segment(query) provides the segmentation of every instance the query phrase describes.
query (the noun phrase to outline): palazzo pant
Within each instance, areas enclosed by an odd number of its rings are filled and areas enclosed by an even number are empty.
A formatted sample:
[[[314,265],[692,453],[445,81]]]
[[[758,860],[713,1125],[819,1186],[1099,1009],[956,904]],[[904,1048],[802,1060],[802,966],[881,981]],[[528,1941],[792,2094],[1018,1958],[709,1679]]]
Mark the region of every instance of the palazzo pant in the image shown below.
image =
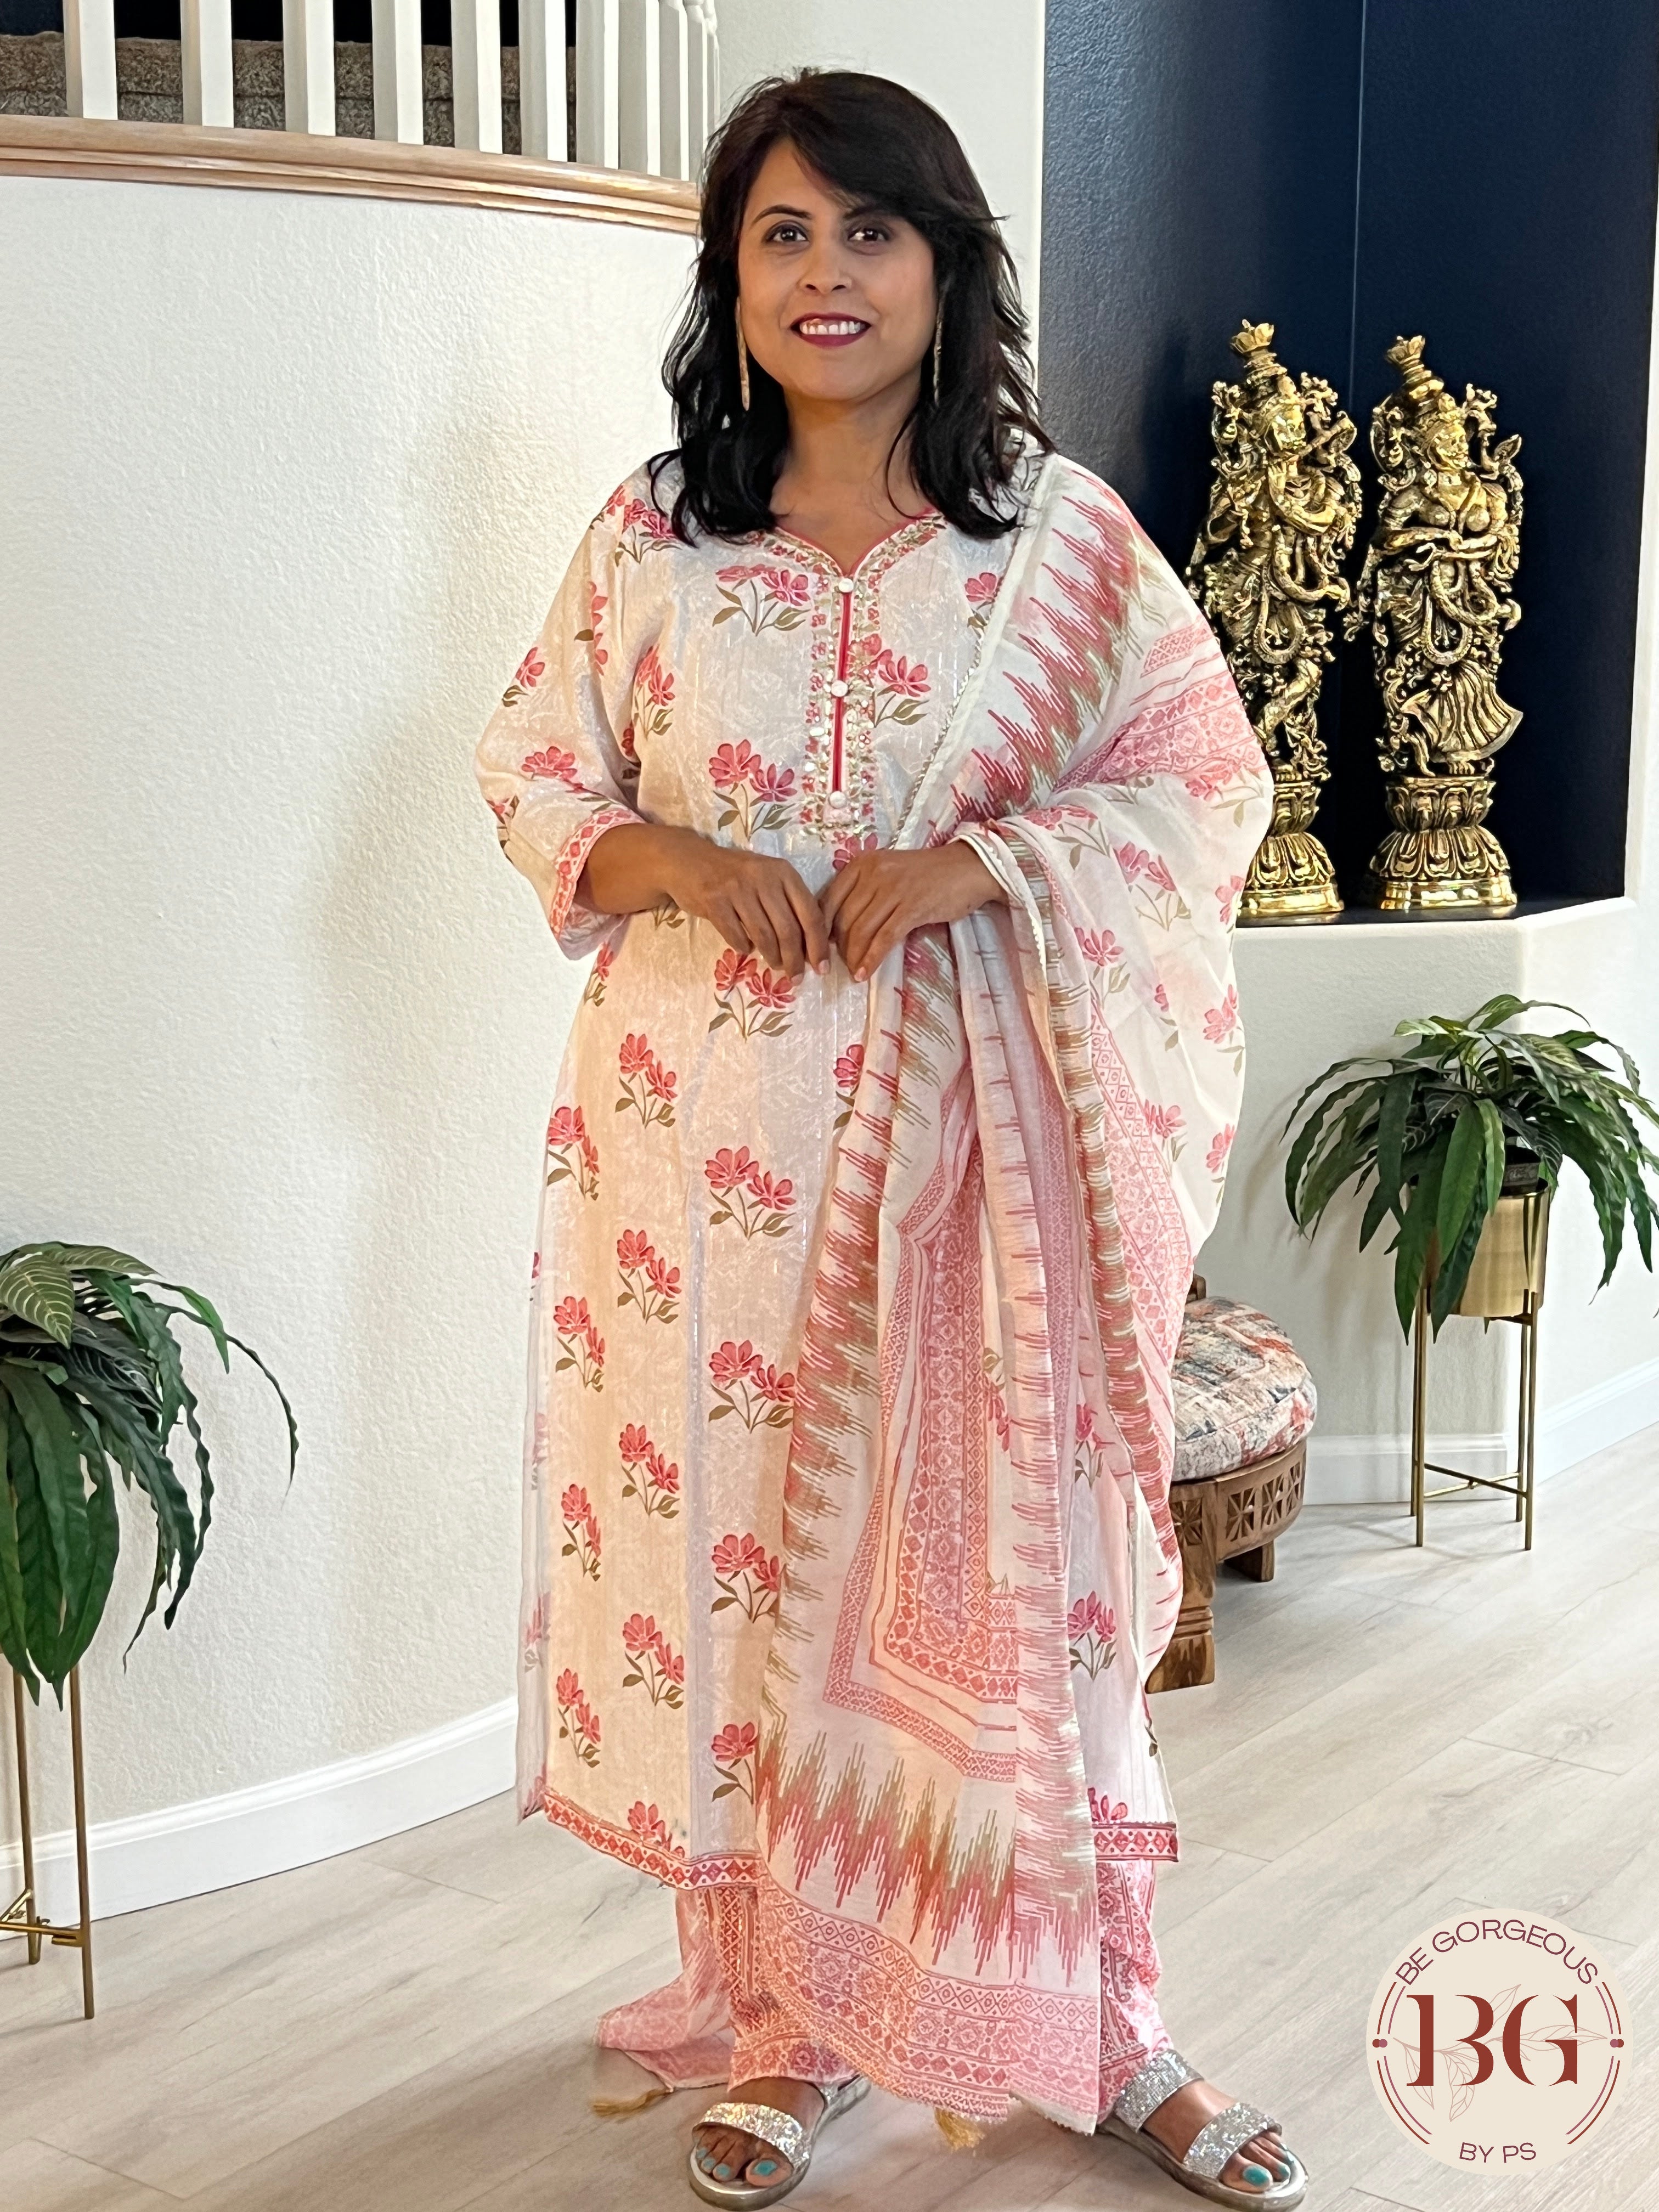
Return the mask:
[[[707,2051],[705,2038],[725,2014],[732,2034],[728,2086],[769,2076],[804,2080],[825,2087],[848,2081],[855,2072],[830,2048],[799,2033],[784,2003],[768,1984],[764,1960],[756,1939],[756,1893],[752,1884],[730,1883],[677,1893],[683,1954],[693,1963],[673,1990],[619,2008],[600,2023],[601,2045],[629,2050],[645,2063],[664,2071],[658,2053],[641,2049],[642,2041],[688,2042]],[[1099,2117],[1103,2118],[1146,2060],[1173,2045],[1153,1997],[1162,1969],[1152,1926],[1158,1863],[1146,1859],[1103,1863],[1099,1870],[1102,1917],[1100,2084]]]

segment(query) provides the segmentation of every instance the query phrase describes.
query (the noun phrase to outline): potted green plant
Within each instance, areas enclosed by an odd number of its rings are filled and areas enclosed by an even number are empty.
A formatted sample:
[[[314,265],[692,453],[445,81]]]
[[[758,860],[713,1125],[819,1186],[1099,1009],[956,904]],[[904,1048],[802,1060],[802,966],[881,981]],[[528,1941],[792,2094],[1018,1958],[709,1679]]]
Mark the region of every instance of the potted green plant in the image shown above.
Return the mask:
[[[1589,1187],[1601,1233],[1606,1285],[1620,1258],[1628,1218],[1644,1265],[1651,1269],[1655,1201],[1646,1179],[1659,1170],[1659,1157],[1644,1139],[1644,1121],[1659,1129],[1659,1110],[1642,1095],[1639,1072],[1627,1053],[1588,1027],[1569,1006],[1498,995],[1462,1021],[1439,1016],[1401,1022],[1395,1035],[1413,1040],[1396,1055],[1359,1055],[1335,1062],[1306,1087],[1285,1122],[1286,1135],[1300,1123],[1286,1162],[1285,1188],[1291,1214],[1310,1234],[1344,1183],[1373,1184],[1359,1229],[1363,1250],[1388,1223],[1394,1223],[1395,1298],[1407,1334],[1425,1279],[1433,1332],[1458,1308],[1484,1235],[1506,1195],[1554,1191],[1565,1161],[1578,1166]],[[1516,1030],[1516,1017],[1543,1007],[1569,1014],[1579,1026],[1553,1034]]]
[[[38,1703],[41,1678],[52,1685],[61,1705],[64,1683],[96,1633],[111,1588],[121,1540],[115,1478],[145,1501],[154,1516],[155,1552],[149,1598],[132,1638],[141,1632],[165,1588],[171,1592],[163,1622],[170,1626],[193,1576],[210,1522],[213,1486],[209,1452],[170,1323],[182,1318],[207,1330],[227,1370],[233,1344],[265,1374],[282,1404],[288,1425],[290,1480],[297,1455],[297,1431],[288,1399],[256,1352],[228,1333],[208,1299],[184,1286],[161,1282],[143,1263],[106,1248],[37,1242],[0,1256],[0,1650]],[[181,1419],[191,1442],[198,1481],[194,1505],[171,1460],[171,1448]],[[155,1296],[170,1291],[182,1304]]]

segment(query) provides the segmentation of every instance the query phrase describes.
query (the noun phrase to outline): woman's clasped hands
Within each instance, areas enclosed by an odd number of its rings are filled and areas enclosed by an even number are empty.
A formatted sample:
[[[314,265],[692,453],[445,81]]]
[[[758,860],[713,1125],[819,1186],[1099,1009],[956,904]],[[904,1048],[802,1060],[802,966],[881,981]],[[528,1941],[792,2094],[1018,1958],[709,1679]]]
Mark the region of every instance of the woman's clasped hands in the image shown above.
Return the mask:
[[[987,902],[1003,900],[1002,888],[970,846],[957,840],[922,850],[870,849],[854,855],[816,896],[790,862],[696,837],[676,854],[669,894],[684,910],[709,921],[735,950],[756,954],[767,966],[798,977],[807,966],[826,974],[832,945],[855,980],[865,981],[912,929],[957,921]]]

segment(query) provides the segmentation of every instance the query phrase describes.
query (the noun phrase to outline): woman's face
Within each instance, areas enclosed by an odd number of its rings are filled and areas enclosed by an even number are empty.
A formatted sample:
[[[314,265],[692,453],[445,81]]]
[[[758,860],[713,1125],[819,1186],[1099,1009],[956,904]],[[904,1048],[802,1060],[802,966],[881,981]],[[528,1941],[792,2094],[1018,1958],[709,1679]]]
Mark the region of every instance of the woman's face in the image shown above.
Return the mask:
[[[933,342],[937,307],[932,248],[911,223],[875,207],[854,205],[805,166],[792,143],[780,140],[769,151],[751,188],[739,237],[738,262],[742,327],[750,354],[780,383],[787,397],[857,405],[916,377]]]

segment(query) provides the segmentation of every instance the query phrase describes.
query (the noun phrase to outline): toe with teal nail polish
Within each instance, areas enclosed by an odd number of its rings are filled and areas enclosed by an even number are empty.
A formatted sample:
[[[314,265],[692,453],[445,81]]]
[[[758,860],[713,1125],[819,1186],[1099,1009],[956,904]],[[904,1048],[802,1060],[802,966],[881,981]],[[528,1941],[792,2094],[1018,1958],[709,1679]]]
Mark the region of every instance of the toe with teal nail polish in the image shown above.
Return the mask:
[[[1267,2170],[1259,2165],[1250,2164],[1245,2166],[1243,2170],[1243,2179],[1254,2186],[1265,2187],[1269,2184],[1273,2178]]]

